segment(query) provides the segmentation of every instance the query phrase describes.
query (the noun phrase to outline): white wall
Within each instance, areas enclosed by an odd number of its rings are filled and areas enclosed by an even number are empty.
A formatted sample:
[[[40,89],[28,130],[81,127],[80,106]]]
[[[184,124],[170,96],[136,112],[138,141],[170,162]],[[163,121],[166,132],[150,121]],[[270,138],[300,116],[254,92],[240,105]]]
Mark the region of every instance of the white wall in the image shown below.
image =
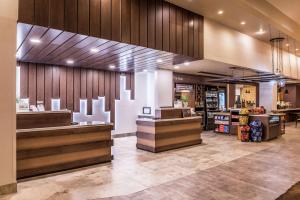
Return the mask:
[[[155,107],[157,108],[169,106],[173,106],[173,72],[169,70],[156,70],[155,73]]]
[[[17,10],[18,0],[0,0],[0,61],[0,89],[1,93],[0,98],[0,148],[0,187],[4,185],[10,184],[16,182],[16,148],[15,144],[16,140],[16,54],[16,30]]]
[[[259,102],[260,106],[264,106],[268,113],[269,112],[277,109],[277,82],[273,81],[269,82],[265,82],[259,83]]]
[[[212,20],[205,18],[204,21],[204,58],[209,60],[213,60],[230,64],[254,69],[268,72],[272,72],[272,53],[270,44],[266,42],[261,41],[232,29]],[[284,65],[283,74],[290,77],[297,78],[297,68],[300,75],[300,58],[298,56],[298,68],[296,63],[296,59],[295,55],[284,52],[283,55],[283,61]],[[300,79],[299,75],[298,78]]]
[[[244,67],[267,71],[272,71],[272,61],[271,48],[269,44],[258,40],[245,34],[241,33],[223,25],[209,19],[205,18],[204,21],[204,58]]]

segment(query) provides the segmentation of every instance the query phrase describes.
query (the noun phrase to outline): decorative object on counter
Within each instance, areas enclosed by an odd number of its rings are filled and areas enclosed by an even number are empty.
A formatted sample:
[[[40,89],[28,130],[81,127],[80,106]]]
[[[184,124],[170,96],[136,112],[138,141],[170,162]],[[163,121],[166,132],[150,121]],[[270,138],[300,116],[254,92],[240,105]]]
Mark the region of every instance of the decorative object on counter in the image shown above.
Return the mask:
[[[263,129],[263,125],[261,121],[259,120],[255,120],[250,123],[250,134],[251,138],[250,138],[252,142],[261,142],[262,140]]]
[[[265,114],[266,112],[265,108],[262,106],[260,107],[258,107],[251,109],[250,113],[255,114]]]
[[[19,109],[16,109],[20,112],[28,112],[29,110],[29,99],[28,98],[26,99],[19,99]]]
[[[249,120],[249,110],[247,109],[241,109],[239,112],[239,119],[238,132],[237,136],[238,134],[238,139],[242,141],[243,139],[242,140],[243,134],[242,136],[243,130],[247,130],[247,128]]]

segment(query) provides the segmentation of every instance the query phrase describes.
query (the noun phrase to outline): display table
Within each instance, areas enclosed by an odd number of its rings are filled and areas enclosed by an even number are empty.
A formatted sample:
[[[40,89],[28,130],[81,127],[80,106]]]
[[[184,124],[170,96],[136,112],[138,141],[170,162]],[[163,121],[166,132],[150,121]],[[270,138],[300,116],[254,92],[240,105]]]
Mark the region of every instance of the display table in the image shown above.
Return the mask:
[[[110,161],[112,160],[111,151],[112,142],[111,137],[112,124],[104,124],[96,122],[91,123],[86,123],[75,125],[57,127],[22,129],[17,130],[17,178],[23,178],[54,172],[101,163]]]
[[[283,114],[287,115],[285,117],[285,121],[288,122],[296,121],[297,114],[296,116],[295,113],[299,113],[300,112],[300,108],[290,108],[288,109],[284,109],[272,110],[272,113],[279,114]]]
[[[137,119],[136,124],[137,122],[137,148],[148,151],[153,152],[160,152],[177,148],[194,145],[202,143],[201,135],[202,129],[201,123],[202,121],[202,117],[187,117],[185,118],[161,119]]]
[[[273,139],[279,137],[282,133],[281,129],[281,125],[280,116],[276,114],[256,114],[258,115],[253,114],[251,115],[250,113],[249,118],[250,122],[255,120],[259,120],[262,122],[263,126],[263,131],[262,140],[265,141]]]

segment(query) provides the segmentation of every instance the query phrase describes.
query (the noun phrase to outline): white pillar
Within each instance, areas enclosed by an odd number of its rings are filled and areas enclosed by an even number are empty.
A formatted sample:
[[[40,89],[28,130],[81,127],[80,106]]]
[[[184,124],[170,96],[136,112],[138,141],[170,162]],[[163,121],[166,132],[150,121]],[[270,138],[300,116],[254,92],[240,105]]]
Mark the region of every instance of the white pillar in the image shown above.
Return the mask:
[[[0,62],[0,89],[1,93],[0,98],[0,161],[0,194],[10,193],[16,191],[16,32],[17,12],[18,0],[0,0]]]
[[[277,109],[277,83],[276,81],[273,81],[269,82],[264,82],[259,84],[259,102],[260,106],[264,106],[268,113],[269,112],[270,112]]]
[[[152,115],[154,115],[155,109],[162,107],[173,106],[173,72],[169,70],[163,70],[159,69],[159,70],[147,72],[139,72],[135,73],[135,95],[137,110],[138,114],[142,114],[143,107],[151,107]]]

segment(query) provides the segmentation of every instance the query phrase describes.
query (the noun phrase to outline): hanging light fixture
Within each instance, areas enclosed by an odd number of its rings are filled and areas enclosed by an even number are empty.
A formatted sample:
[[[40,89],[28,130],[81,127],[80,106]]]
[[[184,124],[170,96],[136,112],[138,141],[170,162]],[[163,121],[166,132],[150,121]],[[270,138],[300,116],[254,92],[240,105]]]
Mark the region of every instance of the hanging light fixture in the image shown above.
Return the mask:
[[[277,38],[273,38],[270,40],[272,53],[272,63],[273,73],[277,75],[282,75],[283,71],[283,44],[284,38],[282,37],[275,37]]]

